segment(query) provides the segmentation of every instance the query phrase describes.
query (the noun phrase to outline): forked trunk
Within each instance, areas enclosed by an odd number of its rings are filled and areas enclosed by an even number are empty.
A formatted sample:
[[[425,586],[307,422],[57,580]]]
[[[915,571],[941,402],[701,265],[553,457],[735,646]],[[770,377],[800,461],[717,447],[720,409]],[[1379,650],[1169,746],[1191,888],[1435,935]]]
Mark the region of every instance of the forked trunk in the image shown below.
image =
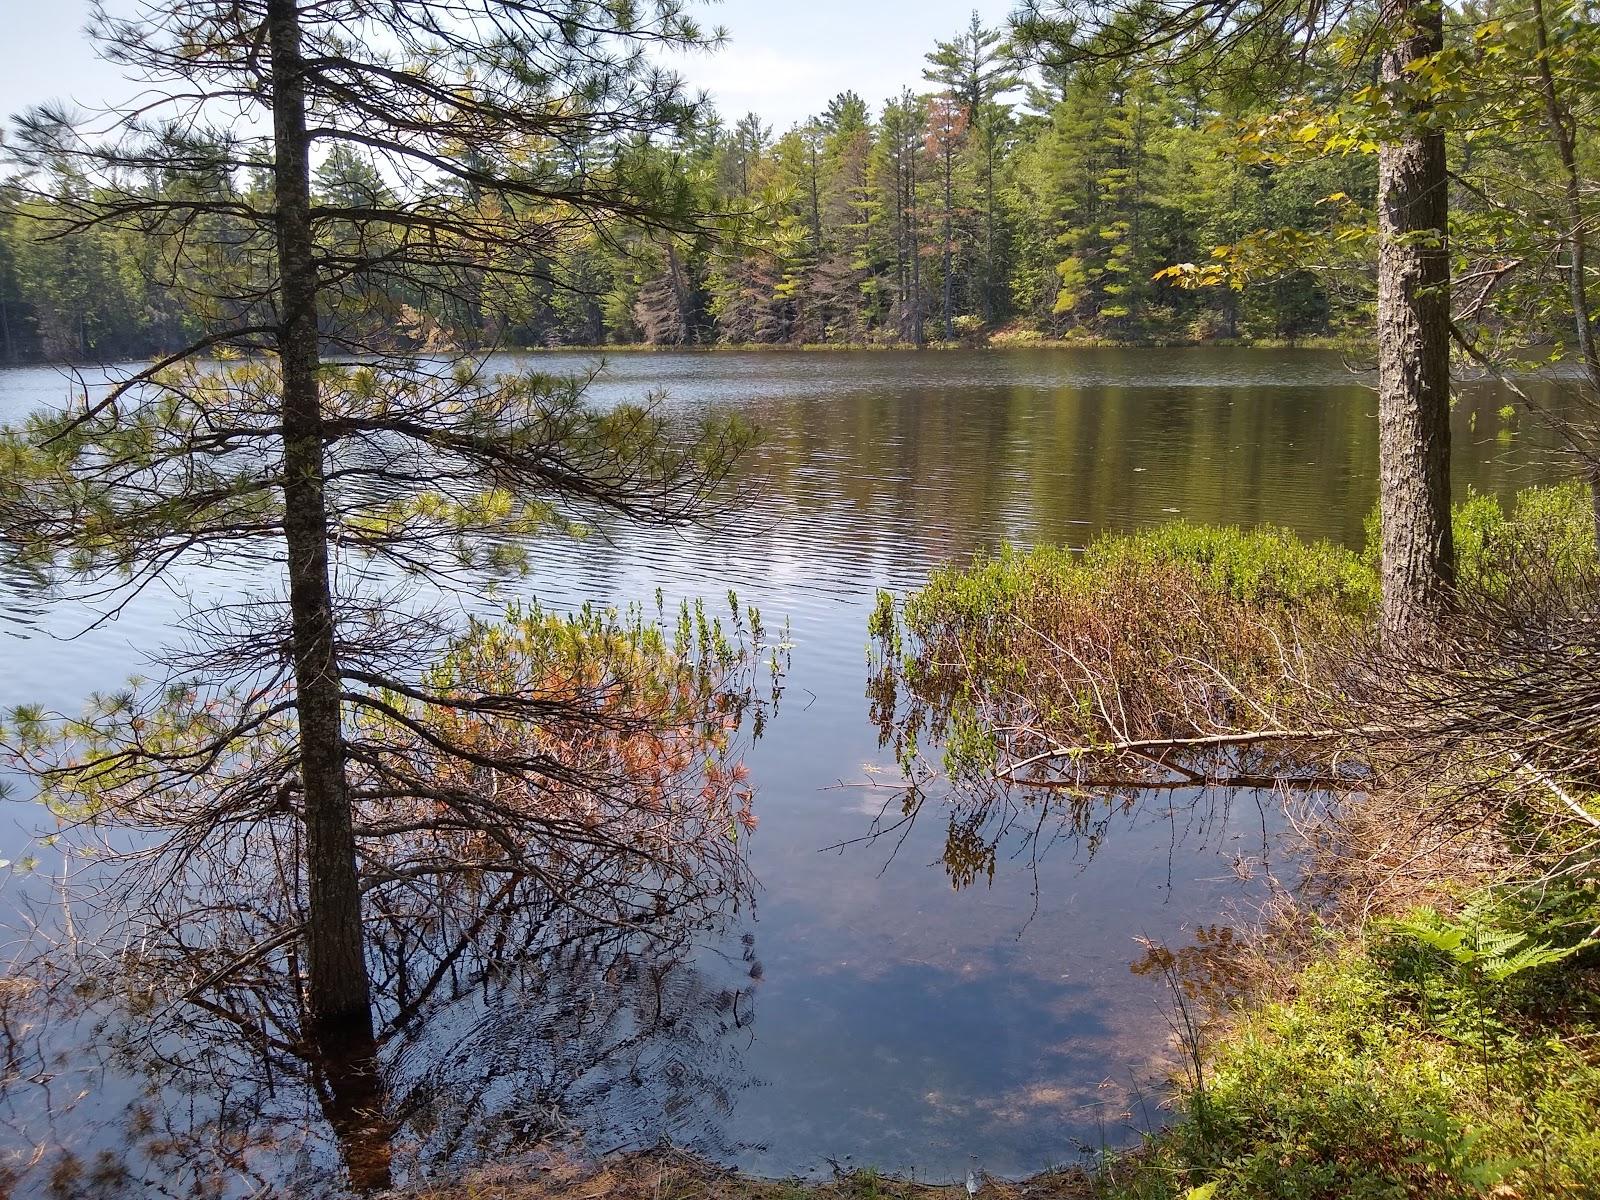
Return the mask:
[[[1437,631],[1449,608],[1455,576],[1449,485],[1449,269],[1446,240],[1448,208],[1444,133],[1425,124],[1429,103],[1403,101],[1405,129],[1380,146],[1378,305],[1382,626],[1386,641],[1402,644]],[[1386,0],[1382,12],[1387,38],[1380,69],[1385,86],[1401,85],[1411,78],[1406,66],[1443,48],[1442,8],[1429,0]]]

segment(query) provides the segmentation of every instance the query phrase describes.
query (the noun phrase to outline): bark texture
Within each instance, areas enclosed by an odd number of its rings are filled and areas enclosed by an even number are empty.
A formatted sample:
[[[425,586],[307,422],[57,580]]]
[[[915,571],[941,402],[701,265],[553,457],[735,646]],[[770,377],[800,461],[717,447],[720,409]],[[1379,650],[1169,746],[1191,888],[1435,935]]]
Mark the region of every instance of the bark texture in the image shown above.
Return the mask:
[[[373,1042],[369,983],[364,954],[360,884],[345,773],[342,702],[330,577],[323,427],[318,381],[317,275],[311,229],[309,156],[299,22],[295,0],[269,0],[267,12],[273,95],[280,318],[278,345],[282,370],[283,494],[306,837],[305,865],[309,903],[306,942],[308,1004],[314,1038],[330,1047]]]
[[[1600,398],[1600,349],[1596,345],[1593,317],[1587,291],[1587,236],[1582,199],[1584,180],[1577,153],[1577,123],[1570,109],[1562,103],[1550,60],[1551,48],[1548,24],[1542,0],[1533,0],[1532,13],[1534,18],[1540,87],[1548,134],[1562,166],[1564,222],[1562,239],[1568,258],[1568,288],[1578,348],[1591,394]],[[1600,546],[1600,464],[1591,461],[1588,468],[1596,542]]]
[[[1382,12],[1387,41],[1380,66],[1381,82],[1394,98],[1401,127],[1379,149],[1379,268],[1378,289],[1381,559],[1383,633],[1390,643],[1407,643],[1436,631],[1447,612],[1456,576],[1450,513],[1449,458],[1449,267],[1447,246],[1448,184],[1443,131],[1428,127],[1428,100],[1409,94],[1411,79],[1407,64],[1438,51],[1443,45],[1442,8],[1425,0],[1386,0]]]

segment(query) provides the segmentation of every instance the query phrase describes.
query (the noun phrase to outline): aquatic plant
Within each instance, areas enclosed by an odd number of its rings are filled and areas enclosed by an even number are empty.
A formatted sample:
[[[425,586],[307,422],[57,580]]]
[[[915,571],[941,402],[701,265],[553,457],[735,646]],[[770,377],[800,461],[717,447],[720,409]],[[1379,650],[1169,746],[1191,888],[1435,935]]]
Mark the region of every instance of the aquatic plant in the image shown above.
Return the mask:
[[[880,595],[869,626],[875,641],[868,692],[882,742],[894,748],[916,793],[937,775],[954,784],[947,859],[957,882],[987,874],[991,849],[1021,813],[1012,789],[1050,800],[1057,815],[1083,833],[1112,806],[1130,804],[1151,790],[1243,789],[1348,794],[1379,787],[1433,798],[1416,811],[1475,813],[1491,824],[1518,803],[1546,816],[1542,829],[1596,821],[1581,794],[1595,791],[1593,722],[1588,717],[1599,634],[1591,601],[1597,581],[1593,531],[1583,489],[1573,486],[1525,492],[1507,511],[1491,498],[1471,497],[1454,515],[1464,553],[1451,634],[1397,650],[1380,644],[1376,628],[1378,578],[1371,557],[1279,529],[1212,528],[1181,523],[1097,540],[1081,553],[1058,547],[1011,548],[939,570],[902,604]],[[901,818],[920,810],[913,795]]]

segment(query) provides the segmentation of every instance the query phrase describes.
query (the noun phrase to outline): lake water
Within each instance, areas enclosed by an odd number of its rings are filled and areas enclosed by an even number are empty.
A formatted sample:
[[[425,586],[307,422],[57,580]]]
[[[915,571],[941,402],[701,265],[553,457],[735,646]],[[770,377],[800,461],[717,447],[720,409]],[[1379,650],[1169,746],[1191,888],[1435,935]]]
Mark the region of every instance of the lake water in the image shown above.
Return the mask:
[[[865,621],[876,588],[914,589],[933,566],[1011,541],[1072,543],[1173,519],[1282,526],[1356,545],[1376,496],[1376,399],[1338,354],[1233,350],[1064,352],[617,355],[594,391],[604,401],[666,388],[673,406],[736,406],[768,434],[750,469],[762,482],[757,502],[717,534],[603,528],[587,541],[541,543],[531,576],[483,609],[517,594],[560,609],[585,602],[737,593],[792,630],[793,662],[780,715],[749,754],[761,826],[752,841],[757,906],[704,946],[665,993],[674,1021],[599,1016],[596,996],[627,991],[625,979],[552,976],[464,1001],[391,1050],[387,1066],[397,1086],[469,1075],[483,1105],[514,1114],[493,1145],[465,1131],[442,1147],[436,1123],[411,1139],[437,1170],[466,1165],[552,1127],[582,1132],[595,1151],[667,1139],[766,1175],[816,1171],[836,1162],[955,1179],[974,1161],[999,1176],[1028,1173],[1159,1124],[1167,1034],[1160,983],[1132,971],[1143,937],[1182,943],[1195,926],[1233,919],[1262,894],[1269,820],[1249,797],[1196,813],[1171,796],[1114,816],[1094,847],[1068,837],[1002,862],[993,884],[954,891],[938,861],[944,832],[937,819],[918,824],[904,844],[856,843],[892,793],[896,774],[867,715]],[[0,576],[0,708],[30,700],[64,708],[135,671],[167,634],[179,600],[150,595],[109,626],[69,642],[84,617]],[[1499,394],[1468,388],[1455,413],[1454,481],[1501,494],[1560,474],[1530,436],[1498,437]],[[89,1149],[112,1138],[143,1083],[113,1063],[77,1102],[42,1122],[28,1088],[12,1087],[9,1152],[25,1156],[41,1137]],[[68,394],[57,372],[0,370],[0,421]],[[23,796],[10,805],[16,828],[0,856],[18,861],[40,816]],[[200,604],[227,596],[238,580],[219,570],[185,579]],[[540,354],[539,370],[577,369],[587,358]],[[586,995],[584,1037],[568,1036],[576,992]],[[7,885],[14,898],[38,888],[38,876]],[[169,1121],[184,1107],[153,1090]],[[60,1071],[72,1069],[71,1044],[61,1044]]]

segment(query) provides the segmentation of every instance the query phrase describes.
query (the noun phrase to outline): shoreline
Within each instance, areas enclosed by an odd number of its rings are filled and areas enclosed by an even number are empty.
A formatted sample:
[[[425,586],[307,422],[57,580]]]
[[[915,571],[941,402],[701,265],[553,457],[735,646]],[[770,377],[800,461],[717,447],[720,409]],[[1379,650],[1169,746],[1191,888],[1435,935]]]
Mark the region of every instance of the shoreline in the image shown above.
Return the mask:
[[[765,1178],[718,1165],[687,1152],[667,1147],[587,1158],[562,1151],[539,1152],[520,1163],[477,1169],[451,1182],[420,1185],[391,1192],[393,1200],[715,1200],[968,1200],[970,1193],[965,1183],[933,1184],[865,1168],[839,1172],[830,1178]],[[1050,1169],[1018,1181],[984,1177],[977,1200],[1091,1200],[1101,1194],[1096,1174],[1080,1166]]]
[[[1154,339],[1124,340],[1104,338],[1037,339],[996,337],[981,344],[929,341],[919,347],[911,343],[695,343],[676,345],[637,343],[546,345],[505,345],[492,352],[519,354],[704,354],[735,353],[789,355],[842,353],[970,353],[1031,351],[1237,349],[1282,351],[1287,350],[1365,352],[1374,349],[1365,339],[1333,336],[1319,336],[1300,339]]]
[[[1124,340],[1101,338],[1037,339],[997,337],[981,344],[930,341],[919,347],[910,343],[724,343],[672,345],[637,343],[538,345],[506,344],[451,352],[471,358],[492,354],[539,355],[676,355],[759,354],[786,356],[839,354],[914,353],[1007,353],[1027,351],[1062,352],[1120,350],[1154,350],[1169,351],[1220,349],[1239,350],[1374,353],[1376,349],[1365,339],[1334,336],[1321,336],[1299,339],[1160,339]],[[66,361],[44,358],[0,362],[0,370],[57,369],[92,369],[120,363],[145,363],[164,353],[157,349],[144,356],[98,360]],[[422,349],[395,349],[388,353],[418,357],[434,357]]]

